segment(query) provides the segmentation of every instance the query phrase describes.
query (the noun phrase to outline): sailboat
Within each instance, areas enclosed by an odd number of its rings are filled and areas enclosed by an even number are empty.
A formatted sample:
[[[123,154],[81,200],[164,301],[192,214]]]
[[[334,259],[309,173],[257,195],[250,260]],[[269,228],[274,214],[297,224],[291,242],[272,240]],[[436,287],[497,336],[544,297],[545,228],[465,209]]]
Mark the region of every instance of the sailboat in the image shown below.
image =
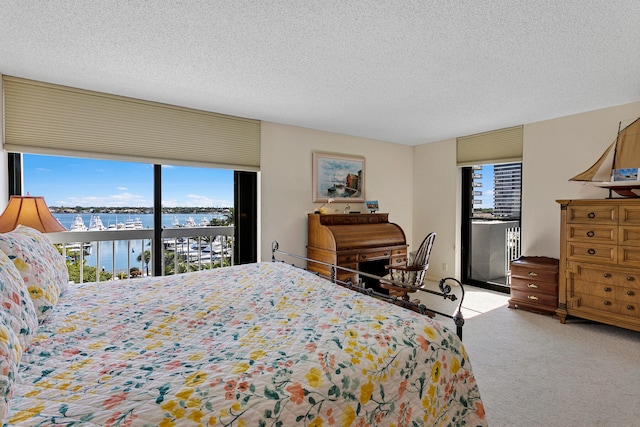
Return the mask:
[[[624,197],[640,197],[640,195],[632,190],[640,189],[640,182],[638,172],[640,165],[640,117],[621,130],[620,123],[617,137],[594,164],[587,170],[573,177],[569,181],[585,181],[602,188],[606,188]]]

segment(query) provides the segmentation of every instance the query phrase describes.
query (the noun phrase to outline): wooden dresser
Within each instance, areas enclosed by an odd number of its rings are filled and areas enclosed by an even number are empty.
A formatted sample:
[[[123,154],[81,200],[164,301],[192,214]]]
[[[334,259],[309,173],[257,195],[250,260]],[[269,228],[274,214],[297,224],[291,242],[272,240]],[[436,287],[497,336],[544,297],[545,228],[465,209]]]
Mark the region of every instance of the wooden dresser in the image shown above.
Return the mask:
[[[535,312],[547,314],[555,314],[558,307],[558,284],[559,260],[554,258],[544,257],[531,257],[523,256],[511,262],[511,280],[510,285],[511,293],[511,297],[508,304],[509,308],[520,308]]]
[[[386,274],[385,265],[401,265],[406,264],[407,256],[407,246],[404,232],[397,224],[388,222],[388,214],[384,213],[374,214],[308,214],[308,234],[307,257],[311,259],[381,276]],[[330,277],[331,267],[312,262],[307,262],[307,269]],[[356,274],[342,270],[338,270],[337,279],[343,281],[349,280],[356,284],[358,278]],[[378,284],[363,276],[366,286],[380,291]]]
[[[565,323],[567,316],[573,316],[640,331],[640,199],[631,198],[619,199],[577,200],[556,200],[561,206],[561,230],[559,304],[557,312],[561,322]]]

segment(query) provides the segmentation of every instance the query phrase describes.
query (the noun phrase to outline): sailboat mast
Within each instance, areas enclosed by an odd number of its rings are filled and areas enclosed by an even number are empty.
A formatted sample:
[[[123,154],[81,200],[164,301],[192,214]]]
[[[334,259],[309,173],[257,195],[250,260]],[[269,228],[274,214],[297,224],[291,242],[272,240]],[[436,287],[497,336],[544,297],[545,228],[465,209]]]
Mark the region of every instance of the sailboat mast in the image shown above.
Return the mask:
[[[621,132],[621,125],[622,121],[620,121],[619,124],[618,131],[616,137],[616,143],[615,143],[613,156],[612,171],[612,173],[614,169],[616,169],[616,158],[618,148],[620,132]],[[613,190],[614,189],[610,188],[608,189],[609,195],[608,197],[609,199],[613,198]]]
[[[618,131],[616,137],[616,143],[614,149],[613,157],[613,161],[612,170],[617,168],[616,161],[616,157],[618,148],[619,138],[621,130],[621,124],[622,122],[620,120]]]

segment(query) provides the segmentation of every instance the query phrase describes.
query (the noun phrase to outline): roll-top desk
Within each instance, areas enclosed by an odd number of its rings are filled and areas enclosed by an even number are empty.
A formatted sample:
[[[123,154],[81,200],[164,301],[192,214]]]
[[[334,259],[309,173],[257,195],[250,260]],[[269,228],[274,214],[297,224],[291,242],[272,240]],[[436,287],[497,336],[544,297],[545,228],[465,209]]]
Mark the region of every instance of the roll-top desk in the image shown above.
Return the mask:
[[[561,236],[560,259],[559,305],[557,312],[562,324],[569,315],[640,331],[640,199],[626,199],[619,198],[596,200],[558,200],[561,206]]]
[[[404,232],[397,224],[388,222],[388,213],[378,213],[374,214],[308,214],[308,234],[307,257],[311,259],[377,275],[386,275],[385,265],[399,265],[406,264],[407,254],[407,246]],[[330,277],[331,267],[308,261],[307,269]],[[337,269],[337,280],[357,282],[357,274]],[[378,289],[377,284],[363,277],[366,286]]]

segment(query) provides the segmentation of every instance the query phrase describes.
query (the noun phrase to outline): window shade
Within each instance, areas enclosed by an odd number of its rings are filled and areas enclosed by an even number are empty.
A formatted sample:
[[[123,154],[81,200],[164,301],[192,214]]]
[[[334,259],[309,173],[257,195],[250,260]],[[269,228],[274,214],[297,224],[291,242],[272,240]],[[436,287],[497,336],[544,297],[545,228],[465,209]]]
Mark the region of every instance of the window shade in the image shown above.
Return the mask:
[[[18,152],[139,161],[147,163],[223,167],[241,170],[260,170],[260,121],[247,119],[102,93],[7,76],[3,76],[5,131],[5,150]]]
[[[523,125],[514,127],[508,128],[473,135],[457,138],[457,166],[465,166],[518,162],[522,160]]]

